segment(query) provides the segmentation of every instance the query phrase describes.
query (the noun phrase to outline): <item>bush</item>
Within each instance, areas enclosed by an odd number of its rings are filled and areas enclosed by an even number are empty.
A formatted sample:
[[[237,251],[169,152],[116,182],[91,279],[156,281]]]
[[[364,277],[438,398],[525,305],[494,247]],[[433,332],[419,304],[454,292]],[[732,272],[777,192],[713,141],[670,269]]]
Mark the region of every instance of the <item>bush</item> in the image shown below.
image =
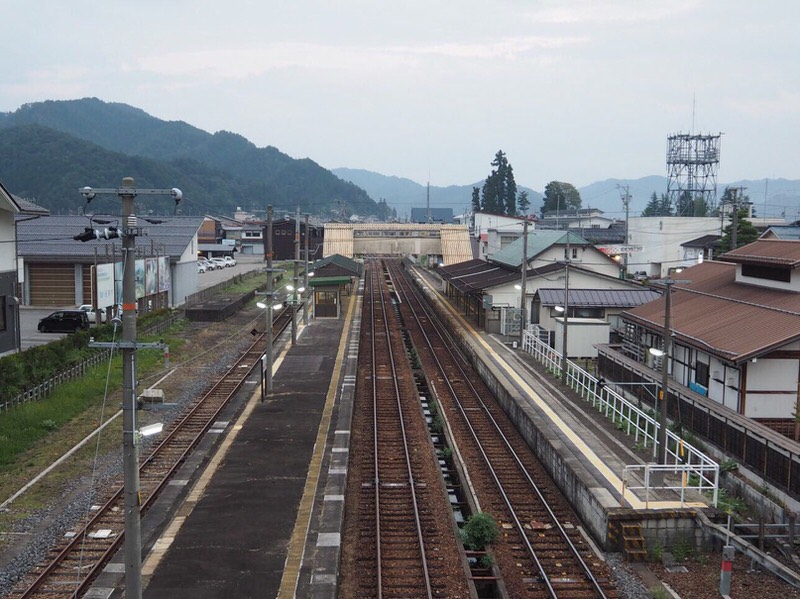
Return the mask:
[[[488,544],[492,543],[497,537],[499,533],[499,528],[493,517],[489,513],[481,512],[470,517],[462,528],[460,532],[463,544],[469,549],[474,550],[482,550]]]

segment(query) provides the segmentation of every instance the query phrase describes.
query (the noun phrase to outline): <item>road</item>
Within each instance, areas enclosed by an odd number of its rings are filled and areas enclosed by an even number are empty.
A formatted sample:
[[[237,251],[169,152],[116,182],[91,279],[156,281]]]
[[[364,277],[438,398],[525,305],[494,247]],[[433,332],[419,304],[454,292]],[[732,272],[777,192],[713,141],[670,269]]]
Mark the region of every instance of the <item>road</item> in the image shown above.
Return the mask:
[[[36,346],[45,344],[57,339],[64,337],[67,333],[40,333],[37,328],[39,320],[58,310],[67,309],[74,309],[78,306],[46,307],[20,306],[21,340],[21,350]],[[230,279],[235,275],[264,268],[263,256],[237,256],[237,265],[219,270],[215,270],[204,273],[198,273],[198,291]]]

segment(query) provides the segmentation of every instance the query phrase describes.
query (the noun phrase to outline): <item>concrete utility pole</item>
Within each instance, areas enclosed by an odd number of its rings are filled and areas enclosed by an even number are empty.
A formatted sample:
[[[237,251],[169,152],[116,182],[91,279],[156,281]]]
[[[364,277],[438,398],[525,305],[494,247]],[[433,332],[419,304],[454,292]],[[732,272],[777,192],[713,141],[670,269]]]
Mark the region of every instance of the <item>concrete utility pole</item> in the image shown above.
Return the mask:
[[[664,327],[663,336],[664,354],[662,358],[662,372],[661,389],[659,393],[659,416],[660,426],[658,434],[658,444],[659,446],[658,457],[659,464],[667,464],[667,432],[668,412],[667,408],[668,388],[668,365],[670,353],[670,345],[671,339],[670,328],[671,306],[671,287],[673,282],[670,278],[665,281],[666,288],[665,295],[665,306]]]
[[[519,345],[522,349],[524,338],[524,334],[526,323],[526,289],[527,267],[527,254],[528,232],[528,219],[526,214],[523,229],[523,259],[521,265],[521,297],[520,308],[521,306],[520,321]]]
[[[137,343],[136,323],[137,315],[135,271],[136,263],[136,252],[135,237],[141,233],[134,211],[134,200],[137,195],[171,195],[177,203],[183,198],[180,189],[136,189],[134,178],[124,177],[120,188],[110,188],[94,189],[86,187],[79,190],[89,202],[98,194],[116,194],[122,201],[122,249],[123,271],[122,339],[119,343],[91,342],[90,347],[106,347],[115,346],[122,349],[123,372],[123,452],[125,516],[124,542],[125,550],[125,589],[127,599],[140,599],[142,595],[141,570],[141,518],[139,466],[139,446],[140,434],[137,427],[136,367],[136,352],[137,348],[156,347],[163,348],[163,344]]]
[[[300,212],[298,206],[296,210],[295,223],[295,234],[294,245],[295,253],[293,271],[293,298],[291,303],[292,317],[292,322],[291,343],[295,346],[297,339],[297,303],[299,300],[299,273],[298,271],[300,259]]]
[[[266,333],[265,366],[266,392],[267,396],[271,395],[273,388],[273,380],[272,376],[273,364],[273,306],[274,302],[273,279],[274,275],[273,266],[272,236],[273,218],[273,209],[272,205],[267,205],[267,223],[265,251],[267,264],[266,273],[267,277],[266,294]]]
[[[565,283],[564,306],[564,316],[562,342],[562,362],[561,366],[562,376],[562,381],[567,384],[568,348],[568,323],[569,301],[569,268],[571,257],[571,253],[569,231],[567,230],[566,234],[565,259]]]
[[[627,185],[623,187],[619,186],[617,187],[626,191],[622,197],[622,199],[625,210],[625,238],[624,245],[626,246],[630,244],[629,233],[629,207],[630,201],[629,186]],[[628,261],[629,255],[626,247],[623,256],[623,275],[621,278],[626,278],[628,271]]]
[[[308,271],[309,267],[309,214],[305,213],[304,218],[305,236],[304,249],[304,287],[306,291],[306,300],[303,306],[303,322],[306,327],[309,323],[309,299],[313,296],[310,294],[309,283],[309,275]]]

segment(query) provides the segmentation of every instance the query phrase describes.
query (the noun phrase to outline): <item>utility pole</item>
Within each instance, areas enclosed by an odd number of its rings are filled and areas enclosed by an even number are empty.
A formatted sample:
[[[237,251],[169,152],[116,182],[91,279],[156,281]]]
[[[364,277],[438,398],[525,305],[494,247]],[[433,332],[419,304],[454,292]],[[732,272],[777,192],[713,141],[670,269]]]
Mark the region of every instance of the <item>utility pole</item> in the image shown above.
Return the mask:
[[[292,315],[291,338],[292,345],[295,345],[297,340],[297,303],[299,300],[299,273],[298,271],[300,259],[300,212],[299,205],[296,209],[295,224],[295,237],[294,241],[295,251],[295,255],[293,269],[293,298],[291,304]]]
[[[664,282],[666,286],[665,297],[665,309],[663,339],[664,353],[662,357],[662,372],[661,389],[659,393],[659,415],[660,425],[658,433],[658,444],[659,448],[658,455],[659,464],[667,464],[667,453],[668,389],[668,365],[670,354],[670,347],[671,339],[670,328],[671,306],[671,286],[674,281],[668,279]]]
[[[629,235],[629,204],[630,202],[629,185],[622,187],[618,185],[618,189],[624,189],[625,191],[624,195],[622,195],[622,199],[625,210],[625,238],[624,245],[626,246],[630,244]],[[624,270],[622,279],[627,276],[628,268],[628,260],[629,256],[627,248],[622,248],[626,250],[623,254],[623,266]]]
[[[737,244],[738,222],[738,200],[737,193],[738,189],[732,189],[732,214],[731,237],[731,250],[735,250],[738,246]]]
[[[524,334],[526,323],[526,289],[527,267],[527,254],[528,232],[528,219],[526,214],[523,229],[523,259],[521,265],[521,300],[520,305],[521,309],[520,316],[520,338],[519,345],[522,349],[524,338]]]
[[[562,342],[562,362],[561,366],[562,376],[562,381],[567,385],[568,349],[568,324],[569,302],[569,268],[571,257],[571,253],[569,232],[568,229],[566,234],[565,259],[565,283],[564,306],[564,316]]]
[[[137,343],[136,323],[137,317],[135,270],[136,266],[136,249],[135,238],[142,233],[133,209],[136,195],[171,195],[178,204],[182,198],[182,192],[178,189],[136,189],[134,178],[124,177],[120,188],[93,189],[87,186],[79,190],[89,202],[98,194],[115,194],[122,200],[122,258],[123,262],[122,311],[122,339],[119,343],[91,342],[89,347],[119,347],[122,351],[123,373],[123,451],[125,522],[124,538],[125,556],[125,591],[127,599],[142,599],[141,569],[141,516],[139,466],[139,446],[140,434],[137,427],[136,370],[136,349],[141,348],[165,347],[163,343]],[[74,238],[84,241],[100,237],[96,230],[90,238],[87,232]]]
[[[267,222],[265,251],[267,264],[266,273],[266,298],[267,302],[266,313],[266,348],[265,352],[266,358],[265,371],[266,385],[266,396],[271,395],[273,388],[272,369],[273,371],[273,306],[274,302],[273,279],[274,275],[273,266],[272,236],[273,220],[273,209],[272,205],[267,205]]]
[[[303,320],[304,326],[308,326],[309,322],[309,298],[312,297],[310,294],[308,279],[309,275],[308,271],[309,267],[309,215],[307,212],[304,216],[305,235],[304,254],[304,287],[306,290],[306,300],[303,307]]]

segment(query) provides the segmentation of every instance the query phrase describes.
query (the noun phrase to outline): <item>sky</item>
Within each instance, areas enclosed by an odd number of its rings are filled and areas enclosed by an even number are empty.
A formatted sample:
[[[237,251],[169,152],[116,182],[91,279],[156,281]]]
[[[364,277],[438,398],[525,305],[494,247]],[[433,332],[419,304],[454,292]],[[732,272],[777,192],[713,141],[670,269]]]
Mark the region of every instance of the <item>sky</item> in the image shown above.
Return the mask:
[[[800,3],[795,0],[527,0],[460,1],[258,0],[35,0],[31,2],[0,0],[5,25],[0,63],[0,111],[14,111],[25,103],[90,97],[129,104],[163,120],[182,121],[211,133],[221,130],[239,133],[260,147],[273,146],[295,158],[310,158],[324,167],[364,169],[438,186],[471,184],[486,178],[497,150],[505,151],[518,183],[540,191],[552,179],[580,186],[607,179],[666,175],[667,136],[678,133],[723,133],[718,182],[767,178],[800,179],[800,34]]]

